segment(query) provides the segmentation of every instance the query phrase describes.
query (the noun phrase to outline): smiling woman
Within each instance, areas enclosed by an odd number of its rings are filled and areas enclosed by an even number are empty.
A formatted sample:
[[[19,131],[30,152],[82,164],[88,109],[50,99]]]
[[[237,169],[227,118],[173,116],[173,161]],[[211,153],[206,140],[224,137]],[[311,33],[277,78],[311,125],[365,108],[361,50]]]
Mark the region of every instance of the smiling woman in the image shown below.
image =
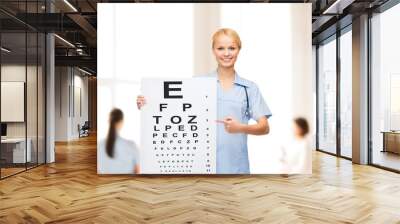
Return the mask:
[[[216,31],[212,38],[212,51],[216,59],[218,66],[215,72],[209,75],[217,78],[217,117],[218,121],[217,130],[217,173],[222,174],[250,173],[247,144],[247,135],[263,135],[269,132],[268,118],[272,115],[256,84],[248,80],[242,78],[236,73],[235,64],[241,49],[242,43],[238,34],[235,30],[227,28],[223,28]],[[257,122],[254,124],[247,124],[251,119]]]
[[[214,33],[212,40],[212,46],[213,52],[216,57],[217,63],[226,67],[231,67],[235,64],[238,55],[241,48],[241,41],[239,36],[236,31],[231,29],[223,28]]]

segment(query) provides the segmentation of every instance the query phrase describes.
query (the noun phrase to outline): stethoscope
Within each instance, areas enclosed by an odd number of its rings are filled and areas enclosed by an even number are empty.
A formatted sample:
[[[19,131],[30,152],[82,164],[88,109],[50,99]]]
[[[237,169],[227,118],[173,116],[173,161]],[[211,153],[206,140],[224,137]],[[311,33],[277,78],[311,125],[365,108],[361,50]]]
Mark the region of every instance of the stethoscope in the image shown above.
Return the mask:
[[[246,108],[245,115],[249,120],[250,118],[250,113],[249,104],[249,100],[248,96],[247,87],[243,85],[239,85],[242,86],[244,88],[246,97]]]

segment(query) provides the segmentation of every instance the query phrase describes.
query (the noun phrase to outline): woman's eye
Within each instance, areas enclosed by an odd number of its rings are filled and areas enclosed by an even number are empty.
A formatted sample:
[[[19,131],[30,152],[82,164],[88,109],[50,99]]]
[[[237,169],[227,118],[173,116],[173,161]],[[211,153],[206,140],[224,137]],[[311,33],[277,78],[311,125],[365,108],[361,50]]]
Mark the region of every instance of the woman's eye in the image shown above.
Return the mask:
[[[235,50],[235,48],[234,47],[230,47],[229,50]]]
[[[222,47],[220,47],[216,49],[220,50],[224,50],[223,49]]]

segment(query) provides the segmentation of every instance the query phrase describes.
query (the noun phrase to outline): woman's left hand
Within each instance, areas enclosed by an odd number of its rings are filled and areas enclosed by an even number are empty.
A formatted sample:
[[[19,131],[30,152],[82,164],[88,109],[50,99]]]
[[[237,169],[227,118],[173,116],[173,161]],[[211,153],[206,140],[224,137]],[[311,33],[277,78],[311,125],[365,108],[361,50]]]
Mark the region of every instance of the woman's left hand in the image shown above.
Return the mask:
[[[217,122],[222,123],[224,124],[225,130],[229,133],[239,133],[244,131],[242,131],[243,125],[239,121],[232,117],[227,117],[223,119],[225,120],[217,120]]]

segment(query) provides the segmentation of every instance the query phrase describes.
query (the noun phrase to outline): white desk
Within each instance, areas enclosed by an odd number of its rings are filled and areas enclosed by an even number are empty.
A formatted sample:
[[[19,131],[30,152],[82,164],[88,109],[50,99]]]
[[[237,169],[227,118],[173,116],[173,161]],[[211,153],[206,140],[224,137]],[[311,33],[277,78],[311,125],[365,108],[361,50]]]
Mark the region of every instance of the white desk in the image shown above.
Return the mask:
[[[1,139],[1,144],[4,145],[14,145],[12,154],[13,158],[12,162],[15,163],[20,163],[31,162],[31,148],[32,142],[30,138],[27,138],[27,146],[26,155],[25,152],[25,138],[7,138],[5,139]]]

